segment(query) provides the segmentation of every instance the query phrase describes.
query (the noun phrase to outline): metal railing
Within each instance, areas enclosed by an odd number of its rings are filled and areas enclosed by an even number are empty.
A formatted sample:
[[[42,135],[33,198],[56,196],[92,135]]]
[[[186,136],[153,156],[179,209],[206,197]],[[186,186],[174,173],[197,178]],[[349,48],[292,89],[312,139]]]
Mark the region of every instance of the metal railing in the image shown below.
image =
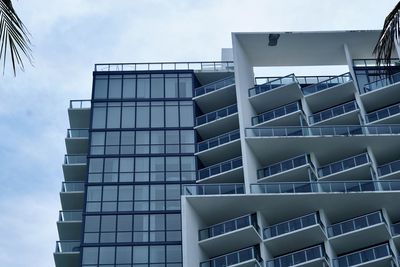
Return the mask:
[[[391,162],[384,165],[378,166],[377,170],[378,174],[378,176],[383,176],[396,172],[400,171],[400,160],[396,160],[396,161]]]
[[[263,84],[257,85],[254,87],[249,89],[248,92],[249,97],[251,97],[259,94],[265,92],[278,88],[282,86],[297,82],[296,78],[294,74],[292,74],[285,76],[270,80]]]
[[[197,152],[199,152],[210,149],[211,148],[216,147],[229,142],[240,139],[240,132],[239,130],[236,130],[229,132],[203,141],[198,143],[197,146]]]
[[[354,156],[335,162],[326,165],[319,168],[318,169],[318,175],[321,177],[330,175],[336,173],[340,172],[357,167],[358,166],[366,164],[371,162],[368,153],[364,153]]]
[[[90,108],[91,106],[91,100],[70,100],[70,109],[83,109]]]
[[[252,124],[253,126],[257,124],[269,121],[279,117],[285,116],[285,115],[296,112],[301,110],[301,106],[300,102],[294,102],[281,107],[276,108],[272,110],[265,112],[256,116],[252,117]]]
[[[226,78],[224,78],[222,79],[208,84],[194,89],[194,95],[195,97],[203,95],[226,87],[231,86],[235,84],[235,80],[234,76],[230,76]]]
[[[360,93],[362,94],[366,93],[382,88],[386,86],[400,82],[400,73],[395,73],[397,74],[390,75],[376,81],[366,84],[361,88],[360,89]],[[384,73],[383,76],[385,76]]]
[[[67,222],[82,221],[82,210],[61,210],[63,211],[59,211],[59,222]]]
[[[356,136],[360,135],[364,136],[375,135],[396,135],[400,134],[400,125],[380,125],[368,126],[353,125],[349,126],[315,126],[307,127],[297,126],[275,127],[270,127],[248,128],[245,129],[246,137],[273,137],[277,136],[281,137],[300,136],[351,136],[355,135]]]
[[[67,154],[69,155],[65,155],[64,160],[64,164],[86,164],[87,162],[87,155],[85,154],[81,155],[81,154],[72,155],[74,154]]]
[[[400,235],[400,222],[396,223],[391,225],[391,230],[392,236],[395,236]]]
[[[252,260],[255,260],[261,264],[262,260],[260,256],[259,247],[253,246],[255,247],[251,247],[243,249],[224,255],[200,263],[200,267],[225,267],[233,265]]]
[[[209,167],[198,170],[198,180],[204,179],[222,173],[241,167],[242,167],[242,156],[232,159],[213,165]]]
[[[342,235],[344,234],[371,226],[382,223],[384,223],[384,220],[381,211],[378,211],[347,220],[328,226],[327,229],[328,237],[332,237]]]
[[[201,230],[199,230],[199,241],[206,239],[224,234],[230,232],[249,226],[254,226],[254,227],[258,232],[258,226],[257,221],[256,214],[251,214],[253,215],[247,215],[243,216],[217,224]]]
[[[377,62],[376,59],[354,59],[353,62],[353,66],[356,67],[366,67],[377,66]],[[400,64],[400,63],[399,59],[393,58],[394,59],[390,59],[389,66],[399,66]]]
[[[317,212],[310,214],[293,219],[273,225],[268,227],[263,230],[263,235],[264,239],[268,239],[273,237],[278,236],[292,232],[301,229],[305,228],[310,226],[319,224],[320,225],[322,229],[324,229],[323,225],[319,218],[319,216]]]
[[[266,261],[265,267],[287,267],[292,266],[311,261],[318,259],[324,259],[328,262],[329,262],[328,258],[322,245],[319,245],[305,249],[297,251]]]
[[[57,241],[56,244],[55,253],[79,253],[80,251],[80,241]]]
[[[62,185],[61,192],[83,192],[85,188],[85,183],[83,182],[62,182]]]
[[[358,106],[355,100],[339,105],[333,107],[319,112],[309,116],[309,120],[311,124],[317,123],[322,121],[327,120],[358,109]]]
[[[383,244],[374,247],[365,249],[345,255],[341,256],[336,259],[333,259],[333,267],[346,267],[353,266],[372,261],[390,256],[394,256],[388,244]]]
[[[87,129],[68,129],[67,132],[67,138],[88,138],[89,136],[89,130]]]
[[[369,181],[348,181],[342,182],[338,181],[324,182],[323,181],[317,182],[285,182],[279,183],[275,182],[271,183],[250,184],[250,189],[252,194],[286,194],[309,193],[340,193],[363,192],[377,192],[396,191],[400,191],[400,180],[380,181]]]
[[[228,106],[212,112],[208,113],[207,113],[196,118],[196,126],[197,126],[211,122],[221,118],[223,118],[236,113],[238,112],[237,105],[238,104],[234,104],[229,106]]]
[[[234,69],[234,65],[233,61],[200,61],[196,62],[162,62],[140,63],[107,63],[95,64],[95,71],[101,72],[102,71],[139,71],[162,70],[195,70],[207,72],[208,71],[228,71],[232,72]]]
[[[303,88],[302,89],[304,95],[308,95],[316,93],[330,88],[338,85],[346,83],[352,80],[352,77],[350,73],[344,73],[344,74],[337,76],[333,77],[329,79],[316,84],[311,85]]]
[[[386,118],[391,116],[396,115],[400,113],[400,103],[397,103],[397,104],[386,107],[370,113],[365,116],[367,124],[368,123],[369,123]]]
[[[193,184],[189,185],[183,185],[182,188],[183,195],[189,196],[192,195],[216,195],[237,194],[244,194],[244,184]]]
[[[302,155],[298,156],[297,156],[293,158],[286,160],[267,166],[264,168],[257,170],[257,178],[259,179],[277,174],[283,172],[302,166],[304,166],[308,164],[312,164],[309,155],[305,154]]]
[[[309,85],[319,83],[326,80],[336,77],[338,75],[324,76],[299,76],[295,75],[296,81],[301,85]],[[259,85],[270,82],[271,81],[282,78],[283,77],[256,77],[255,80],[255,84],[258,85]]]

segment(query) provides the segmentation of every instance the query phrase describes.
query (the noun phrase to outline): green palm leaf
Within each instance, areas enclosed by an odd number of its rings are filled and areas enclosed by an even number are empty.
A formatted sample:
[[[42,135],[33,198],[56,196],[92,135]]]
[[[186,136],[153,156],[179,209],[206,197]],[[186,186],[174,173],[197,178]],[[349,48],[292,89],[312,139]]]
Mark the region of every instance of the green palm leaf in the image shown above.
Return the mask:
[[[394,44],[398,41],[400,33],[400,1],[386,18],[384,24],[384,25],[377,43],[374,49],[374,53],[376,56],[377,66],[384,65],[389,66]]]
[[[13,69],[14,75],[16,75],[16,70],[17,64],[24,71],[24,64],[22,58],[23,54],[32,65],[31,43],[29,37],[29,33],[27,29],[16,13],[12,5],[11,0],[0,0],[0,59],[3,58],[3,75],[4,73],[7,55],[9,54],[11,58],[11,62]]]

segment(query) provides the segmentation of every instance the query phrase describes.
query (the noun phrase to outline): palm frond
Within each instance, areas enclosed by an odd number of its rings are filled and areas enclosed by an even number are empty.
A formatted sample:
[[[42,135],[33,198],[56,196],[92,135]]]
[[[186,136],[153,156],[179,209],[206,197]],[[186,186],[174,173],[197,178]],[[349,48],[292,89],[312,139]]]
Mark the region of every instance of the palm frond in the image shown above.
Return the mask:
[[[381,32],[377,43],[375,47],[373,52],[376,57],[376,61],[378,66],[384,65],[385,66],[390,66],[391,57],[395,41],[396,42],[400,34],[400,1],[386,18],[384,24],[383,28]]]
[[[27,29],[16,13],[12,5],[11,0],[0,0],[0,59],[3,58],[3,75],[5,70],[6,64],[7,55],[9,54],[11,58],[11,62],[14,74],[16,76],[16,70],[17,64],[24,71],[24,63],[22,59],[23,54],[32,65],[32,57],[31,42],[29,37],[30,35]]]

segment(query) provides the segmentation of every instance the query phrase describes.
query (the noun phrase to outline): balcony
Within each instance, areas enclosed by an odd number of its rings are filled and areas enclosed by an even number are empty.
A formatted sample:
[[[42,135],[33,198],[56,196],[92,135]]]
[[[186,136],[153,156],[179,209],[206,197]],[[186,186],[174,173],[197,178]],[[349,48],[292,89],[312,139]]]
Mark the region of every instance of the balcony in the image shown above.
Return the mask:
[[[287,267],[291,266],[302,267],[318,267],[329,266],[329,260],[325,252],[323,245],[316,246],[301,250],[288,254],[281,256],[275,258],[266,262],[265,267]]]
[[[249,100],[253,107],[257,113],[261,113],[267,109],[278,107],[292,102],[300,100],[302,95],[299,85],[294,74],[291,74],[286,76],[277,78],[265,78],[266,82],[249,89]],[[286,97],[282,97],[283,94]]]
[[[374,82],[364,85],[360,90],[361,99],[364,104],[365,109],[368,111],[377,109],[383,106],[391,105],[400,101],[400,95],[397,93],[400,88],[400,73],[396,73],[396,74],[385,77],[385,75],[382,75],[383,78]]]
[[[80,240],[81,236],[82,212],[82,210],[70,210],[68,211],[60,211],[59,214],[59,219],[57,223],[58,232],[60,240]]]
[[[397,248],[400,248],[400,222],[398,222],[396,223],[391,225],[391,232],[393,240]]]
[[[91,101],[89,100],[72,100],[71,99],[70,104],[68,111],[70,126],[72,128],[89,128],[90,124],[91,105]]]
[[[333,259],[333,267],[340,267],[361,266],[372,266],[370,267],[390,266],[394,258],[393,254],[388,244],[382,244],[380,245],[355,252],[345,255],[341,256],[336,259]]]
[[[209,257],[213,257],[219,255],[245,247],[257,244],[262,240],[258,232],[259,231],[259,227],[257,223],[257,217],[256,213],[251,215],[247,215],[217,224],[199,231],[199,244]]]
[[[397,160],[380,166],[378,166],[377,170],[379,179],[383,179],[387,180],[394,179],[398,179],[400,176],[400,160]]]
[[[289,252],[300,249],[306,246],[311,246],[322,243],[327,239],[325,234],[324,227],[317,212],[313,213],[283,222],[265,228],[263,232],[264,236],[264,242],[269,252],[275,255]],[[295,240],[301,240],[301,242],[292,242]]]
[[[83,154],[88,152],[88,145],[89,133],[88,129],[68,129],[67,134],[65,141],[67,152],[69,154]]]
[[[206,168],[200,169],[198,172],[198,178],[197,182],[205,183],[206,182],[212,183],[235,182],[243,181],[242,157],[236,157],[238,158],[231,159],[211,166]]]
[[[389,159],[391,155],[397,155],[400,144],[400,125],[382,125],[366,126],[355,125],[351,126],[324,126],[302,127],[293,126],[283,127],[245,128],[246,141],[259,161],[261,161],[266,158],[283,158],[297,154],[313,152],[320,162],[330,162],[332,155],[344,153],[356,154],[370,147],[377,158],[384,160]]]
[[[64,177],[65,181],[84,181],[84,180],[87,175],[87,155],[85,154],[67,154],[69,155],[65,155],[64,160],[63,169]]]
[[[280,181],[284,182],[291,181],[302,181],[306,180],[308,181],[314,177],[315,177],[315,173],[310,173],[313,171],[314,167],[309,155],[305,154],[287,160],[270,165],[264,168],[257,171],[257,177],[259,182],[266,181]]]
[[[331,76],[330,78],[315,84],[302,88],[302,91],[311,110],[313,111],[326,109],[327,107],[331,107],[354,99],[354,93],[357,91],[350,73],[346,73],[338,76]]]
[[[209,112],[217,109],[221,107],[229,105],[236,102],[235,81],[234,75],[224,78],[194,89],[194,96],[193,100],[196,102],[200,109],[204,112]]]
[[[63,182],[62,184],[62,188],[60,194],[61,203],[63,210],[83,210],[84,202],[84,198],[85,184],[82,182]]]
[[[286,125],[284,126],[295,125],[293,126],[299,125],[301,120],[300,118],[302,111],[300,102],[295,102],[287,105],[276,108],[263,113],[256,116],[252,118],[252,125],[257,127],[269,125],[270,126],[275,126]]]
[[[196,126],[195,128],[201,137],[205,139],[224,133],[228,131],[234,130],[239,128],[237,104],[236,104],[202,115],[196,118]]]
[[[309,117],[310,124],[327,125],[355,125],[360,123],[358,115],[359,113],[359,109],[357,104],[355,100],[349,102],[335,106],[331,108],[316,113]]]
[[[370,123],[370,124],[374,123],[391,124],[396,124],[400,122],[400,103],[397,103],[397,104],[389,106],[370,113],[366,115],[366,123]]]
[[[345,180],[349,178],[349,177],[353,177],[353,179],[367,180],[372,178],[371,167],[370,169],[371,163],[368,153],[365,153],[354,156],[335,162],[326,165],[318,168],[318,173],[319,179],[330,180]]]
[[[56,267],[79,267],[80,265],[80,241],[58,241],[56,244],[56,248],[54,254],[54,258]]]
[[[187,185],[183,185],[182,194],[186,196],[203,195],[231,195],[244,194],[244,193],[245,188],[243,183],[239,184],[205,184]]]
[[[375,212],[337,223],[327,227],[327,232],[330,239],[330,243],[338,254],[368,246],[370,246],[384,242],[390,239],[390,233],[380,210]]]
[[[200,267],[225,267],[229,266],[240,267],[253,267],[257,266],[262,267],[262,260],[260,254],[260,250],[258,246],[253,246],[255,247],[250,247],[240,250],[224,255],[214,258],[204,262],[200,263]]]
[[[197,152],[195,155],[201,160],[203,164],[208,165],[215,163],[219,161],[228,159],[239,155],[241,150],[240,145],[240,130],[235,130],[228,133],[220,135],[216,137],[202,141],[197,144]]]
[[[342,193],[365,192],[395,192],[400,191],[400,181],[350,181],[342,182],[336,181],[328,182],[324,182],[295,182],[279,183],[275,182],[271,183],[253,184],[250,185],[251,193],[254,194],[286,194],[319,193]]]

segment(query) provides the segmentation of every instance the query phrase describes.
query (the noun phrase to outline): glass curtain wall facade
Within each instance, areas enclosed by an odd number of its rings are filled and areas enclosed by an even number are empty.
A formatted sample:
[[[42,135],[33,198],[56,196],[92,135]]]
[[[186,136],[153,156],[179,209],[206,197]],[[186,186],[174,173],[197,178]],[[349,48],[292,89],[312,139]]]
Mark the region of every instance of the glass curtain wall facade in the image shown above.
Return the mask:
[[[195,182],[196,174],[194,121],[193,88],[196,82],[192,71],[149,71],[145,72],[94,73],[93,84],[91,125],[89,133],[88,177],[86,183],[86,206],[83,214],[82,267],[96,266],[181,267],[182,262],[181,214],[180,207],[181,184]]]

